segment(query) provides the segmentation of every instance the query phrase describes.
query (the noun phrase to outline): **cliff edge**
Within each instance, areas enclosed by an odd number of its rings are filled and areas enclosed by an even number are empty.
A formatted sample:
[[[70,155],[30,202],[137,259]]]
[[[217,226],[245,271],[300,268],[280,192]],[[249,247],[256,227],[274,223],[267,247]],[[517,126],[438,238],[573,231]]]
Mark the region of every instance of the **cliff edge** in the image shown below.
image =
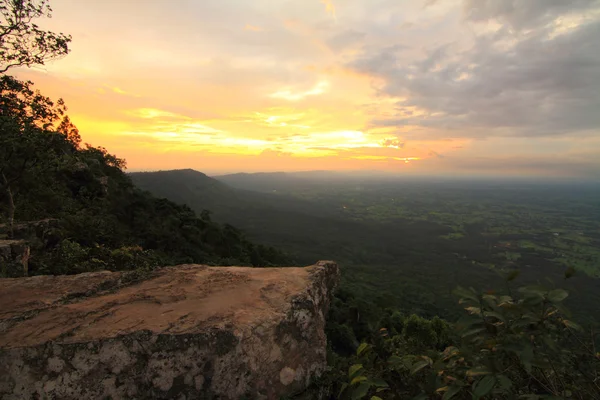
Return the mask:
[[[339,280],[339,268],[334,262],[323,261],[304,268],[257,268],[186,265],[164,268],[148,274],[99,272],[68,276],[44,276],[0,280],[0,399],[52,398],[67,399],[126,398],[225,399],[254,398],[275,399],[303,391],[313,377],[320,375],[326,365],[325,317],[332,293]]]

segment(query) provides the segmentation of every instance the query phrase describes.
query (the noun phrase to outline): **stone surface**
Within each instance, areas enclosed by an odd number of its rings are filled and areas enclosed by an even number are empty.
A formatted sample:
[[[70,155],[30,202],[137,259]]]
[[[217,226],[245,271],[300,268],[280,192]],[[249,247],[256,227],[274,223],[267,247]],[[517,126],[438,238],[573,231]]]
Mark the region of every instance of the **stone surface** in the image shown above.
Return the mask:
[[[326,366],[324,323],[331,294],[339,279],[338,266],[332,262],[321,262],[307,268],[267,268],[211,267],[192,265],[165,268],[146,276],[134,273],[97,272],[72,276],[0,279],[0,399],[52,398],[59,399],[135,398],[220,399],[260,398],[275,399],[302,391],[313,377],[318,376]]]

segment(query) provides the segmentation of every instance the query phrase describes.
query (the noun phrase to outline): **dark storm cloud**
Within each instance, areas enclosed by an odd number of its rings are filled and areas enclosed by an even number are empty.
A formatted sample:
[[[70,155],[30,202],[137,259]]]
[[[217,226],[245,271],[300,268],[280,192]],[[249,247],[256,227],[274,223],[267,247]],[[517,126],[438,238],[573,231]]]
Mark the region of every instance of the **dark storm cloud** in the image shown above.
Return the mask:
[[[401,46],[372,49],[350,65],[355,69],[383,79],[381,94],[407,99],[396,104],[396,113],[393,117],[377,118],[372,121],[373,126],[423,126],[448,130],[460,130],[463,136],[501,135],[506,136],[545,136],[567,134],[600,129],[600,18],[581,20],[580,25],[557,31],[556,18],[576,16],[598,5],[599,1],[581,0],[568,2],[561,0],[490,0],[484,1],[466,0],[463,5],[467,20],[485,21],[493,20],[504,24],[495,32],[477,34],[467,48],[462,43],[447,43],[428,50],[426,56],[417,61],[405,54]],[[416,108],[423,111],[420,115],[411,113]],[[527,29],[524,33],[516,29]]]

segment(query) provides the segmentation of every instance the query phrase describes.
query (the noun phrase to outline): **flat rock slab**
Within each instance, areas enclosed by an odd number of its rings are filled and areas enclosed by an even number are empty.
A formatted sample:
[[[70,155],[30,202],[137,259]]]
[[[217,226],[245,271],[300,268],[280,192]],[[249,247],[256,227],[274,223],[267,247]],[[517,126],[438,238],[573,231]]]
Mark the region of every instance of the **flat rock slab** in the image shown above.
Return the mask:
[[[65,399],[126,398],[200,398],[237,399],[242,397],[275,399],[301,391],[325,368],[325,317],[332,292],[339,280],[339,270],[334,262],[321,262],[307,268],[257,268],[186,265],[161,269],[151,273],[121,273],[101,272],[67,276],[46,276],[0,280],[0,399],[49,398]]]

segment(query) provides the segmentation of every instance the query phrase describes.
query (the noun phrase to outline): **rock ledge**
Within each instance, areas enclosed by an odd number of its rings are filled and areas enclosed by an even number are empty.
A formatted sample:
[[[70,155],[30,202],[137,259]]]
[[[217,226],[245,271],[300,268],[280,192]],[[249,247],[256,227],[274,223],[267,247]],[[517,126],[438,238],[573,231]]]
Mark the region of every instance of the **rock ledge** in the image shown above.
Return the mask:
[[[0,280],[0,399],[54,398],[61,399],[131,398],[222,399],[257,398],[274,399],[302,391],[313,377],[320,375],[326,365],[324,324],[331,295],[339,280],[339,268],[334,262],[323,261],[306,268],[255,268],[188,265],[165,268],[146,276],[137,274],[101,272],[67,276],[45,276]]]

